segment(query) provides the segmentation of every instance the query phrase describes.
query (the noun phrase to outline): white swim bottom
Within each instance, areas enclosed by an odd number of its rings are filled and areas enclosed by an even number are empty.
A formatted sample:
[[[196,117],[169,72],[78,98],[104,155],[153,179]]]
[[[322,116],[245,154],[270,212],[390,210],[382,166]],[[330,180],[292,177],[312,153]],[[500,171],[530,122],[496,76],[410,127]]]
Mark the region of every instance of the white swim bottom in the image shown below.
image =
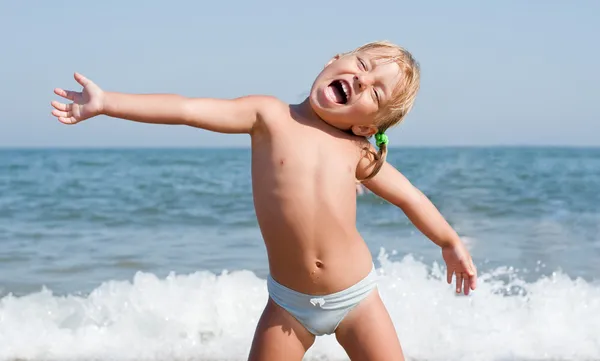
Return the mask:
[[[310,332],[315,336],[319,336],[327,334],[333,334],[341,322],[349,312],[368,296],[377,286],[377,281],[378,277],[374,267],[371,271],[364,279],[344,290],[328,295],[310,295],[297,292],[278,283],[269,275],[267,281],[268,292],[270,297],[273,301],[292,315]]]

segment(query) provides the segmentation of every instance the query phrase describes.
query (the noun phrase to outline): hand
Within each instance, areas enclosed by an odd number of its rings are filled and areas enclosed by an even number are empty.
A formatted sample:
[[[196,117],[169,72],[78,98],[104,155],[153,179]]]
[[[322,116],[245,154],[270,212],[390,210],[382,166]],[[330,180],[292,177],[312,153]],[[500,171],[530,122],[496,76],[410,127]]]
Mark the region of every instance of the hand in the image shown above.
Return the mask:
[[[450,285],[452,281],[452,275],[456,274],[456,292],[459,294],[464,287],[464,294],[468,295],[471,290],[476,290],[477,271],[468,252],[462,242],[457,242],[456,244],[449,246],[442,247],[442,255],[447,267],[447,281]]]
[[[52,110],[52,114],[57,117],[59,121],[65,124],[75,124],[84,120],[98,115],[102,112],[104,97],[104,93],[101,88],[81,74],[75,73],[74,78],[83,88],[82,92],[78,92],[56,88],[54,93],[73,102],[70,104],[66,104],[56,101],[52,101],[51,104],[55,109]]]

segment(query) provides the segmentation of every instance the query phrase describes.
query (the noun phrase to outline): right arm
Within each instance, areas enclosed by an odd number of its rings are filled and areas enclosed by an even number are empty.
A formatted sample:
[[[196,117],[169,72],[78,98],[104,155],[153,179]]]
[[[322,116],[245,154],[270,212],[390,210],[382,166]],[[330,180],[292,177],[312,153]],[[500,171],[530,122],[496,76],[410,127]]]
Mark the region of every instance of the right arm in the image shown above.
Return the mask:
[[[55,101],[51,102],[54,109],[52,113],[64,124],[75,124],[92,117],[102,114],[112,117],[145,123],[185,125],[223,133],[252,133],[264,109],[274,104],[275,98],[267,96],[246,96],[231,100],[208,98],[189,98],[173,94],[130,94],[111,92],[105,92],[93,82],[82,75],[75,73],[75,80],[84,87],[82,92],[70,91],[58,88],[54,90],[56,94],[72,101],[71,105]]]
[[[230,100],[226,99],[202,98],[188,98],[173,94],[129,94],[106,92],[105,96],[104,105],[101,113],[107,116],[145,123],[185,125],[222,133],[251,133],[259,117],[261,109],[268,105],[270,98],[265,96],[248,96]]]

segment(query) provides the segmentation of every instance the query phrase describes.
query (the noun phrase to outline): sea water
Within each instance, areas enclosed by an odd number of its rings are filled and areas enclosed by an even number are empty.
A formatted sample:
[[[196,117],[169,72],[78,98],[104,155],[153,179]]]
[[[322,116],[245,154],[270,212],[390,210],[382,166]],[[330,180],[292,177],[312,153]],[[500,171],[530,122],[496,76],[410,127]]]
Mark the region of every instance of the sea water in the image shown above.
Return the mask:
[[[253,210],[250,173],[250,152],[246,149],[47,149],[25,150],[0,150],[0,360],[245,360],[255,327],[266,301],[266,255]],[[390,150],[389,161],[424,192],[463,238],[479,270],[478,289],[469,296],[457,295],[447,282],[439,248],[420,233],[399,209],[369,193],[358,197],[358,227],[371,250],[381,279],[380,293],[392,317],[408,360],[600,360],[600,149],[526,148],[398,148]],[[306,355],[306,360],[348,360],[333,336],[320,337]]]

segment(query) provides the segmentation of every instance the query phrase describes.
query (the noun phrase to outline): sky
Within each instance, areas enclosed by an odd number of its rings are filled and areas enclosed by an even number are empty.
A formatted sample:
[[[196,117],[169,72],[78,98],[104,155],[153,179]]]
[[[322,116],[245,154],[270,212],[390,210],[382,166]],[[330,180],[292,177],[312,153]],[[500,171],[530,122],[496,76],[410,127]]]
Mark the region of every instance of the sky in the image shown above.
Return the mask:
[[[175,93],[187,96],[232,98],[250,94],[269,94],[291,103],[302,101],[322,67],[335,55],[374,40],[390,40],[407,48],[421,64],[422,84],[414,108],[401,125],[388,131],[391,146],[474,146],[503,145],[600,146],[600,2],[591,0],[567,1],[544,0],[460,1],[308,0],[299,2],[273,0],[171,1],[138,0],[68,1],[0,1],[0,147],[180,147],[249,146],[248,135],[225,135],[183,126],[149,125],[101,116],[73,126],[61,125],[50,113],[54,87],[80,90],[72,72],[79,71],[106,90],[139,93]]]

